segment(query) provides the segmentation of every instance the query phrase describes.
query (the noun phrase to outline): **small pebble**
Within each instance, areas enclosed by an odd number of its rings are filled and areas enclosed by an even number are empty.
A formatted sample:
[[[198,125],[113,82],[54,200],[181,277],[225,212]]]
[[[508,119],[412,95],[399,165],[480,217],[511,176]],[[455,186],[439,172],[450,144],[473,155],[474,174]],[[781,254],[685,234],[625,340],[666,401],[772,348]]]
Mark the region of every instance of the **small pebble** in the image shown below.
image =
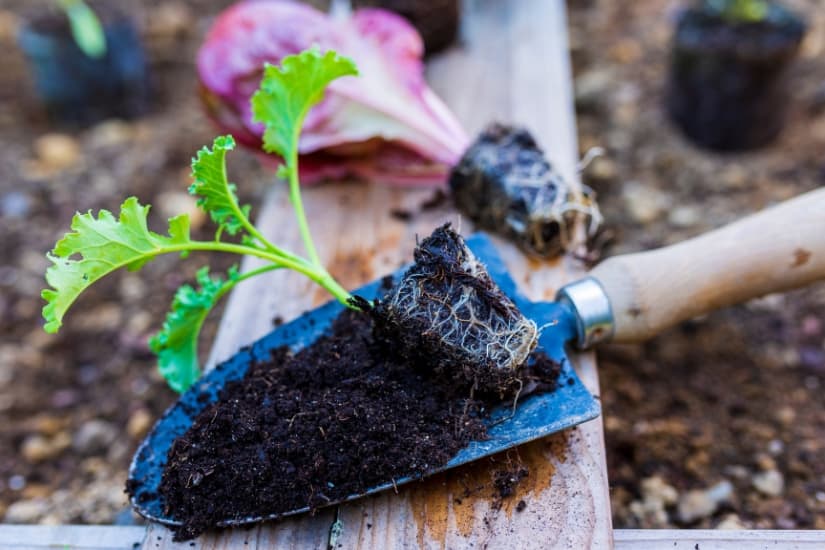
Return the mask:
[[[113,148],[126,144],[133,138],[134,134],[133,126],[129,123],[118,120],[107,120],[96,125],[91,131],[88,143],[90,147],[94,149]]]
[[[138,439],[142,437],[148,432],[152,425],[153,417],[146,409],[139,409],[130,416],[127,426],[127,431],[130,436],[135,439]]]
[[[24,218],[29,214],[31,207],[31,200],[28,194],[18,191],[9,191],[0,198],[0,212],[4,218]]]
[[[819,336],[822,332],[822,321],[817,317],[812,315],[808,315],[802,318],[801,325],[801,329],[802,333],[806,336]]]
[[[736,514],[728,514],[716,525],[716,529],[721,530],[743,530],[748,528],[742,521],[740,517]]]
[[[791,424],[795,421],[796,417],[796,412],[792,407],[788,406],[783,406],[776,411],[776,417],[783,425],[787,426]]]
[[[621,64],[627,64],[632,63],[640,59],[643,52],[639,42],[630,38],[625,38],[620,40],[610,47],[609,52],[611,58]]]
[[[604,101],[608,92],[614,87],[614,80],[611,70],[596,68],[586,71],[575,78],[574,85],[575,103],[577,108],[584,111],[593,110],[601,105]]]
[[[14,475],[9,478],[8,485],[8,489],[15,491],[19,491],[23,489],[26,485],[26,481],[24,477],[20,475]]]
[[[18,501],[10,505],[7,510],[4,519],[6,523],[27,524],[35,523],[47,512],[49,505],[48,501],[42,498],[34,498],[36,499],[22,500]]]
[[[750,478],[750,471],[745,467],[741,465],[729,465],[724,470],[725,474],[739,480],[744,480]]]
[[[197,205],[197,199],[187,193],[176,191],[168,191],[160,194],[157,198],[156,203],[164,217],[169,218],[182,214],[186,214],[189,216],[190,226],[194,229],[200,228],[206,220],[206,214]]]
[[[191,30],[193,16],[190,9],[185,3],[166,0],[163,4],[159,5],[154,11],[153,15],[149,20],[149,34],[160,37],[171,38],[176,38],[184,35]]]
[[[784,490],[784,478],[780,472],[776,470],[769,470],[755,474],[752,478],[752,483],[755,489],[767,496],[780,496]]]
[[[649,187],[637,182],[628,182],[624,187],[622,194],[625,207],[633,220],[641,224],[647,224],[651,223],[659,218],[668,206],[667,197],[655,188]]]
[[[116,428],[109,423],[104,421],[97,419],[84,422],[75,434],[72,443],[73,448],[79,453],[85,455],[99,454],[106,451],[108,447],[117,438],[118,434]]]
[[[668,221],[672,226],[680,228],[688,228],[697,225],[701,219],[701,213],[699,209],[689,206],[680,206],[672,209],[668,216]]]
[[[588,180],[593,180],[600,183],[606,183],[615,181],[618,177],[619,172],[615,162],[608,158],[601,156],[593,159],[590,164],[585,170],[585,174]]]
[[[51,457],[51,451],[46,438],[38,435],[34,435],[26,438],[21,445],[21,453],[25,460],[31,463],[38,463]]]
[[[709,488],[702,490],[692,490],[685,493],[681,496],[678,503],[677,512],[679,520],[684,523],[690,523],[711,516],[718,508],[719,504],[726,502],[730,499],[733,493],[733,486],[728,480],[724,480]]]
[[[64,134],[50,133],[42,136],[35,140],[34,147],[37,157],[46,169],[53,171],[58,171],[66,169],[77,163],[81,154],[80,148],[76,140],[72,137]]]
[[[763,471],[773,470],[776,469],[776,463],[774,459],[770,456],[761,452],[756,455],[756,463],[759,469]]]
[[[124,312],[122,307],[117,304],[108,302],[86,310],[81,310],[76,313],[73,320],[75,330],[79,330],[98,333],[107,330],[113,330],[117,328],[121,325]]]
[[[748,175],[747,171],[741,166],[737,164],[731,164],[722,171],[719,177],[721,184],[726,187],[737,189],[744,187],[747,183]]]
[[[51,438],[47,438],[41,435],[32,435],[27,437],[23,442],[21,446],[21,454],[29,463],[39,463],[53,458],[59,455],[71,445],[71,438],[67,433],[62,432]]]
[[[816,346],[804,346],[799,349],[799,361],[802,366],[813,371],[821,371],[825,372],[825,351]]]
[[[129,302],[140,302],[145,300],[146,294],[146,284],[138,275],[128,274],[121,279],[119,286],[119,293],[123,300]]]
[[[771,455],[776,456],[780,455],[784,450],[784,443],[778,439],[774,439],[769,442],[768,447],[768,451]]]
[[[641,481],[641,492],[644,499],[652,499],[661,501],[665,505],[671,505],[676,503],[678,499],[678,492],[673,486],[669,484],[660,476],[652,476]]]
[[[642,480],[640,489],[643,499],[634,501],[629,504],[629,511],[635,516],[641,527],[648,528],[660,528],[668,525],[668,516],[666,507],[676,503],[679,493],[660,476],[653,476]]]

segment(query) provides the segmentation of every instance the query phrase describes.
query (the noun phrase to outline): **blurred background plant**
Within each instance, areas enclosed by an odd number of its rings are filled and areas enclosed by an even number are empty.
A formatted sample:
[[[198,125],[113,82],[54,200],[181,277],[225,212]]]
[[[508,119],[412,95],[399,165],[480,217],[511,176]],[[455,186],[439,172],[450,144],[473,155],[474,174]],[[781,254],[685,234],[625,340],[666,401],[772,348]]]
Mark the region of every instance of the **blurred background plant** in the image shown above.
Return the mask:
[[[766,0],[704,0],[709,9],[717,12],[723,17],[731,21],[757,22],[763,20],[769,14],[769,2]]]
[[[80,49],[88,56],[94,58],[99,58],[106,54],[106,40],[100,20],[94,12],[83,0],[56,0],[57,4],[64,10],[69,21],[73,38]]]
[[[113,0],[87,3],[82,0],[57,0],[53,3],[33,3],[18,15],[22,22],[17,30],[17,42],[27,61],[28,70],[34,81],[34,94],[53,123],[83,127],[108,118],[133,118],[144,114],[149,109],[151,85],[145,54],[137,24],[129,15],[125,5]]]
[[[671,119],[682,132],[697,145],[715,151],[739,151],[764,147],[775,140],[783,128],[789,101],[788,70],[795,60],[806,30],[806,19],[779,3],[762,0],[703,0],[680,13],[676,20],[672,43],[668,87],[665,103]]]

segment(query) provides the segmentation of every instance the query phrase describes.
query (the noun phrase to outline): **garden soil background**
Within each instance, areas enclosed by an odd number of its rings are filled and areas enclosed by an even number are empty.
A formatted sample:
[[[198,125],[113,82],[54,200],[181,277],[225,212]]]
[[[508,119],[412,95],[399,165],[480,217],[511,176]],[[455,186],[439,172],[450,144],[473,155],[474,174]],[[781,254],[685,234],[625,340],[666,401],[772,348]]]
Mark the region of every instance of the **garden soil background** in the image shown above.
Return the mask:
[[[158,328],[177,285],[192,278],[203,256],[184,262],[165,257],[147,265],[140,274],[118,274],[97,284],[72,310],[58,336],[42,333],[40,314],[45,253],[65,231],[75,210],[105,208],[116,211],[122,198],[132,194],[153,205],[152,227],[162,231],[165,218],[181,211],[192,212],[201,237],[208,237],[211,228],[186,193],[190,156],[217,133],[202,114],[197,98],[193,57],[212,18],[228,1],[127,2],[128,9],[139,18],[153,73],[156,99],[150,115],[134,122],[108,121],[82,131],[51,126],[34,105],[28,73],[13,40],[20,12],[34,3],[8,0],[0,10],[0,104],[0,496],[0,519],[28,523],[133,523],[123,490],[129,460],[140,439],[175,397],[158,375],[145,339]],[[771,528],[825,528],[825,287],[820,285],[783,296],[772,296],[686,323],[642,346],[602,348],[599,355],[614,521],[617,527],[717,526]],[[670,27],[677,3],[663,0],[569,2],[581,152],[598,145],[608,152],[585,172],[585,180],[598,191],[610,238],[600,251],[607,255],[672,243],[733,220],[759,208],[825,184],[825,10],[818,0],[791,2],[810,19],[811,29],[791,74],[792,106],[786,131],[773,147],[754,153],[721,157],[693,149],[666,123],[662,108]],[[257,205],[273,176],[244,151],[229,160],[243,200]],[[207,349],[220,312],[205,326],[203,345]],[[210,257],[212,268],[227,268],[232,258]]]

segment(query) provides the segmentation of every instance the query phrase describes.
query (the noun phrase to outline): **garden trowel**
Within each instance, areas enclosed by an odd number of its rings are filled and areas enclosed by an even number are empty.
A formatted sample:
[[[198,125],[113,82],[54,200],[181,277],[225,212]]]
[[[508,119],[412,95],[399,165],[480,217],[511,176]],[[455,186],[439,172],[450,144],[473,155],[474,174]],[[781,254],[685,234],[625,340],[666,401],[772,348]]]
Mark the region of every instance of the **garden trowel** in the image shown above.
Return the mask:
[[[486,266],[491,277],[525,314],[543,328],[538,347],[561,364],[560,384],[556,391],[520,399],[516,408],[506,405],[492,412],[489,421],[489,439],[471,442],[444,466],[427,474],[431,474],[476,460],[595,418],[600,412],[599,404],[577,377],[565,350],[569,344],[581,349],[609,340],[626,343],[641,341],[678,322],[723,307],[769,293],[785,291],[825,278],[825,189],[814,191],[699,237],[661,249],[611,258],[596,267],[589,276],[560,288],[555,302],[532,302],[520,294],[489,239],[481,234],[469,238],[466,243]],[[268,357],[273,349],[288,345],[295,350],[306,347],[325,332],[344,306],[332,301],[278,328],[203,376],[166,412],[137,451],[129,472],[133,506],[142,516],[169,525],[180,524],[166,513],[158,489],[169,449],[176,438],[185,433],[199,413],[216,400],[225,383],[242,378],[251,362]],[[250,523],[309,511],[305,507],[276,515],[261,517],[227,518],[221,525]],[[332,504],[354,499],[401,485],[416,478],[395,479]],[[376,281],[355,292],[369,300],[377,296],[382,282]]]

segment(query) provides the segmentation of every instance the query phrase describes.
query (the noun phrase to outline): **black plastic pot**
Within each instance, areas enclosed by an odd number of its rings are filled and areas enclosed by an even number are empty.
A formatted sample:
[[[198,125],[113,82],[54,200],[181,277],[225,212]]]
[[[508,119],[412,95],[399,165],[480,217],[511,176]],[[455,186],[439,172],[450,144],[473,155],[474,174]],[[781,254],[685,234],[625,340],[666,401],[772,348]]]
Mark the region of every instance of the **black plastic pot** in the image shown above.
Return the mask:
[[[678,19],[673,43],[669,87],[666,103],[669,115],[686,136],[700,146],[719,151],[732,151],[756,148],[768,144],[779,134],[784,122],[787,97],[785,72],[795,56],[805,31],[805,24],[800,18],[780,6],[772,5],[767,19],[756,23],[731,22],[702,8],[686,10]]]
[[[129,18],[116,12],[99,10],[98,14],[103,23],[107,47],[107,53],[101,58],[90,58],[80,50],[72,37],[66,17],[59,11],[32,18],[23,26],[17,41],[28,61],[38,97],[45,106],[50,116],[57,121],[81,125],[112,117],[131,118],[141,115],[147,110],[150,89],[145,55],[136,27]]]
[[[409,20],[421,35],[424,42],[426,54],[431,54],[443,50],[454,42],[458,34],[460,13],[459,0],[354,0],[353,7],[378,7],[395,12]]]

